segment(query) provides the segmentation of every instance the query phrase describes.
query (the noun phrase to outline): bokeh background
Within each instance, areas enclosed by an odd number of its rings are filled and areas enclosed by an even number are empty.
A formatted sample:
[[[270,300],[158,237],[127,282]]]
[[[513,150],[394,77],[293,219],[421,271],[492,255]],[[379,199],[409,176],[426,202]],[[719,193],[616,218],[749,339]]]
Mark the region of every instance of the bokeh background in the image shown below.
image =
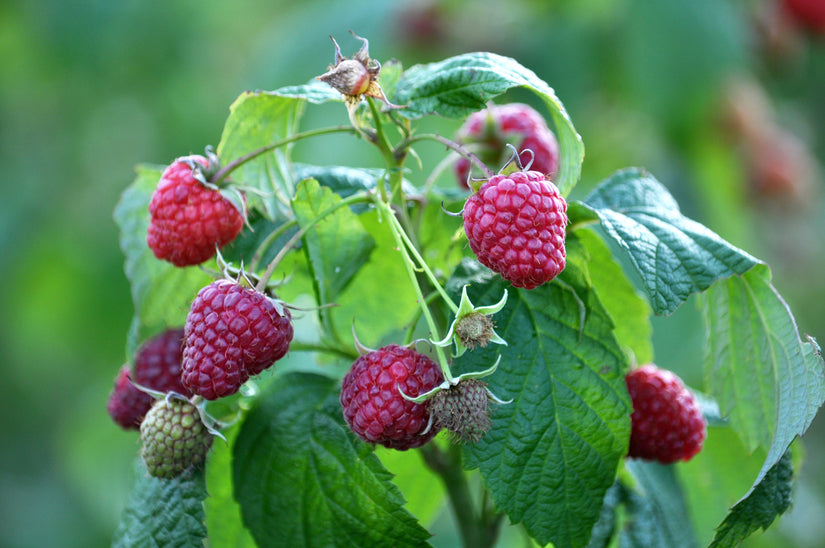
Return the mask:
[[[253,0],[219,3],[178,0],[9,1],[0,3],[0,353],[0,525],[0,547],[107,546],[130,489],[137,437],[114,426],[104,409],[116,370],[123,362],[132,306],[111,211],[141,162],[162,164],[217,143],[231,103],[243,90],[276,88],[309,81],[332,61],[331,33],[349,55],[360,45],[346,33],[350,29],[370,39],[372,55],[380,60],[399,58],[407,66],[469,51],[486,50],[514,57],[554,87],[584,139],[587,153],[578,197],[616,169],[632,165],[648,167],[676,195],[685,212],[772,265],[775,284],[796,315],[801,331],[825,341],[825,182],[825,33],[790,17],[777,0],[536,0],[364,1],[360,2]],[[747,541],[749,546],[821,546],[825,537],[825,418],[818,417],[805,440],[807,458],[798,483],[794,510],[767,534]],[[701,322],[691,301],[669,318],[654,320],[657,361],[700,387]],[[299,148],[300,160],[325,164],[360,159],[354,149],[329,150],[329,157],[317,158]]]

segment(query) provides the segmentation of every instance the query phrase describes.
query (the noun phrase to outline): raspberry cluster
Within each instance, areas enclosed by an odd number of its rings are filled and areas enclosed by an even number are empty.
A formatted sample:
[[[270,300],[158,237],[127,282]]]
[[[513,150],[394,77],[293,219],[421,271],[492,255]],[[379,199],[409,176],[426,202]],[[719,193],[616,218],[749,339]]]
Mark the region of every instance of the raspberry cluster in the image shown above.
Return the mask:
[[[674,373],[660,369],[651,363],[635,369],[627,374],[625,380],[633,405],[633,411],[631,417],[631,436],[628,457],[655,460],[665,464],[682,460],[687,461],[694,457],[701,449],[706,436],[706,424],[700,408],[694,396]]]
[[[343,380],[340,400],[346,422],[359,438],[369,443],[377,443],[389,448],[403,450],[419,447],[431,440],[439,432],[439,426],[432,424],[428,405],[411,402],[403,397],[400,391],[411,397],[415,397],[436,387],[442,382],[443,377],[438,365],[426,356],[406,347],[391,344],[361,356],[353,364]]]
[[[566,263],[565,234],[567,204],[554,184],[546,179],[542,173],[533,171],[493,176],[468,198],[463,211],[464,227],[470,246],[480,262],[509,281],[515,286],[532,289],[553,279],[564,269]]]

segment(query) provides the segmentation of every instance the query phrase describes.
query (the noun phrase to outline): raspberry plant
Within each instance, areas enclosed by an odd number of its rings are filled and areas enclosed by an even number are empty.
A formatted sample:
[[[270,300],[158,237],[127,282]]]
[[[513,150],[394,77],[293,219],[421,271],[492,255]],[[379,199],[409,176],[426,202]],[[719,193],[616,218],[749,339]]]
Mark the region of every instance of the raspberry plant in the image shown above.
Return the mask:
[[[318,80],[265,92],[245,92],[235,101],[207,172],[193,167],[192,177],[229,200],[246,221],[239,235],[200,266],[178,266],[157,258],[147,244],[150,201],[167,166],[142,165],[115,211],[135,308],[126,354],[133,355],[142,342],[171,327],[183,325],[199,290],[227,278],[277,309],[279,345],[287,329],[289,352],[243,368],[241,389],[188,398],[210,425],[224,430],[206,458],[168,479],[152,478],[138,460],[134,489],[115,535],[115,545],[194,545],[233,546],[407,546],[440,542],[428,532],[442,501],[447,501],[464,546],[492,546],[505,534],[557,546],[652,546],[735,545],[789,509],[792,478],[799,465],[791,453],[825,399],[822,357],[813,338],[800,336],[792,314],[772,284],[768,266],[684,214],[664,185],[642,168],[617,171],[581,200],[569,199],[585,160],[583,143],[554,89],[517,61],[490,53],[472,53],[409,68],[372,59],[365,38],[359,51],[348,59],[335,42],[335,61]],[[693,387],[709,429],[701,452],[689,462],[666,465],[628,457],[632,408],[624,378],[635,365],[653,361],[650,315],[668,316],[694,295],[705,325],[703,385]],[[461,157],[488,181],[520,170],[552,204],[553,246],[563,260],[529,289],[517,287],[479,262],[464,234],[461,215],[474,191],[458,186],[445,168]],[[507,92],[517,87],[532,92],[558,142],[558,170],[552,181],[520,164],[531,156],[522,150],[510,166],[484,164],[467,145],[419,129],[427,116],[454,120],[456,132],[469,115],[508,100]],[[382,426],[411,420],[408,409],[425,410],[403,434],[427,437],[389,449],[365,442],[348,427],[341,401],[342,380],[367,347],[405,349],[435,364],[441,374],[422,384],[396,363],[347,383],[347,402],[358,396]],[[233,308],[227,319],[205,317],[186,329],[211,358],[260,348],[231,327],[233,318],[256,323],[228,294],[209,306]],[[376,150],[383,168],[325,165],[323,136],[332,133]],[[478,234],[506,251],[534,225],[502,186],[497,196],[509,205],[489,211],[505,236]],[[304,128],[302,114],[321,103],[342,103],[341,125]],[[445,162],[424,166],[415,150],[429,141],[445,146]],[[313,148],[314,165],[293,163],[290,152],[296,143]],[[514,255],[520,264],[531,260],[529,245]],[[421,418],[430,415],[430,429],[419,429]]]

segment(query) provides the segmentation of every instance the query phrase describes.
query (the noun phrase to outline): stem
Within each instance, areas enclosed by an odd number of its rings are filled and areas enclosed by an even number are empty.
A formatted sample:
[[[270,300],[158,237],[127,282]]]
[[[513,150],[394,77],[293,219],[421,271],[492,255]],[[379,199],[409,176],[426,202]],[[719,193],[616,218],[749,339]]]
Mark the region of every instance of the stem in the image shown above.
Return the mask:
[[[404,341],[408,343],[411,341],[417,325],[422,313],[420,309],[419,310],[412,319],[407,329]],[[425,303],[428,306],[440,296],[437,292],[431,292],[425,299]]]
[[[362,193],[358,193],[341,200],[341,201],[327,209],[313,219],[292,236],[268,265],[264,274],[260,277],[255,289],[258,291],[263,291],[276,267],[297,241],[304,236],[305,233],[326,217],[342,207],[357,203],[370,201],[371,197]]]
[[[291,219],[270,233],[258,247],[258,249],[253,256],[252,260],[250,262],[250,268],[253,272],[257,271],[261,259],[266,249],[279,237],[288,229],[297,224],[297,219]]]
[[[403,262],[407,271],[416,294],[417,299],[429,329],[434,340],[440,340],[439,333],[422,292],[413,266],[412,260],[407,251],[407,247],[401,235],[403,231],[397,223],[392,210],[386,203],[376,200],[376,204],[379,209],[388,219],[392,233],[396,241],[397,247],[402,254]],[[453,377],[451,373],[442,347],[435,345],[439,365],[446,381],[452,381]]]
[[[437,164],[425,181],[422,187],[422,193],[424,196],[428,196],[438,177],[451,165],[457,160],[457,154],[450,153]]]
[[[217,185],[227,177],[234,170],[245,163],[265,153],[280,147],[305,138],[321,135],[340,132],[357,133],[356,129],[350,126],[336,126],[338,127],[323,128],[301,132],[269,144],[244,155],[234,160],[222,167],[211,177],[209,182]]]
[[[289,239],[278,253],[268,265],[266,270],[257,283],[255,289],[256,291],[261,292],[265,289],[272,274],[279,263],[292,247],[304,234],[309,227],[306,227],[301,229]]]
[[[407,155],[407,147],[397,147],[393,149],[384,130],[384,125],[381,119],[381,114],[373,98],[367,97],[367,102],[374,120],[376,138],[374,142],[381,152],[387,166],[387,173],[389,177],[391,196],[387,198],[383,184],[380,189],[382,201],[396,204],[402,225],[406,228],[408,233],[412,234],[412,223],[406,205],[406,199],[403,189],[403,178],[402,167]]]
[[[483,513],[479,514],[474,509],[473,499],[467,478],[462,469],[460,447],[453,444],[446,452],[441,450],[435,443],[429,443],[422,447],[420,452],[425,463],[432,471],[439,475],[447,491],[453,512],[459,527],[464,547],[469,548],[489,548],[494,545],[498,534],[498,526],[491,528],[487,526],[486,521],[490,521]],[[498,514],[494,521],[500,522],[502,516]]]
[[[392,172],[397,165],[392,155],[392,151],[387,138],[383,130],[383,125],[380,118],[380,113],[374,102],[371,98],[367,97],[367,103],[372,114],[375,127],[375,138],[374,143],[379,149],[384,159],[387,166],[388,172]],[[379,181],[379,192],[383,202],[388,202],[388,198],[383,181]],[[390,180],[391,189],[394,181]]]
[[[411,144],[417,141],[426,140],[432,140],[440,143],[448,147],[478,166],[488,177],[492,177],[495,173],[481,161],[476,155],[471,152],[464,146],[442,136],[438,134],[419,134],[408,138],[401,141],[397,148],[407,148]]]
[[[435,290],[439,293],[446,304],[447,304],[454,314],[457,314],[459,308],[447,294],[430,269],[423,258],[417,250],[413,243],[407,236],[400,223],[395,217],[391,217],[391,222],[396,223],[396,228],[401,238],[420,266],[420,268],[425,274],[432,284]]]

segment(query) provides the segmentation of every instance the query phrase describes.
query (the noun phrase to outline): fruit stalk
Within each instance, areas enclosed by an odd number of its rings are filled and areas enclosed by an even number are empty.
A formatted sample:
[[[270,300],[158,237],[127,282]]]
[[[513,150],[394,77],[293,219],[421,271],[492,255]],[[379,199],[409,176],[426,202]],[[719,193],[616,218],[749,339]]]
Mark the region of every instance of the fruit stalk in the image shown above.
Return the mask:
[[[404,139],[398,146],[398,148],[407,148],[416,141],[425,140],[432,140],[441,143],[459,154],[478,166],[485,174],[488,178],[493,176],[494,172],[479,159],[476,155],[471,152],[464,146],[440,135],[436,134],[421,134]]]
[[[438,329],[434,321],[420,286],[413,266],[413,262],[407,250],[408,247],[401,236],[403,231],[394,216],[392,209],[385,203],[377,199],[375,202],[378,209],[388,220],[391,230],[399,251],[402,255],[403,261],[416,295],[417,301],[420,306],[433,340],[440,340]],[[435,346],[439,366],[441,369],[445,381],[452,381],[453,377],[448,366],[447,359],[442,347]]]
[[[217,185],[222,181],[233,171],[245,163],[254,159],[261,155],[280,147],[307,138],[322,135],[340,132],[357,133],[356,129],[350,126],[337,126],[335,127],[321,128],[313,130],[297,133],[274,142],[252,151],[228,163],[220,168],[210,179],[210,183]]]
[[[464,548],[488,548],[494,546],[497,538],[502,515],[490,510],[489,504],[485,504],[484,512],[477,513],[474,508],[473,498],[467,478],[461,466],[461,450],[459,445],[451,445],[447,451],[442,451],[434,442],[421,447],[420,452],[426,466],[438,475],[445,486],[456,521],[459,527]]]

